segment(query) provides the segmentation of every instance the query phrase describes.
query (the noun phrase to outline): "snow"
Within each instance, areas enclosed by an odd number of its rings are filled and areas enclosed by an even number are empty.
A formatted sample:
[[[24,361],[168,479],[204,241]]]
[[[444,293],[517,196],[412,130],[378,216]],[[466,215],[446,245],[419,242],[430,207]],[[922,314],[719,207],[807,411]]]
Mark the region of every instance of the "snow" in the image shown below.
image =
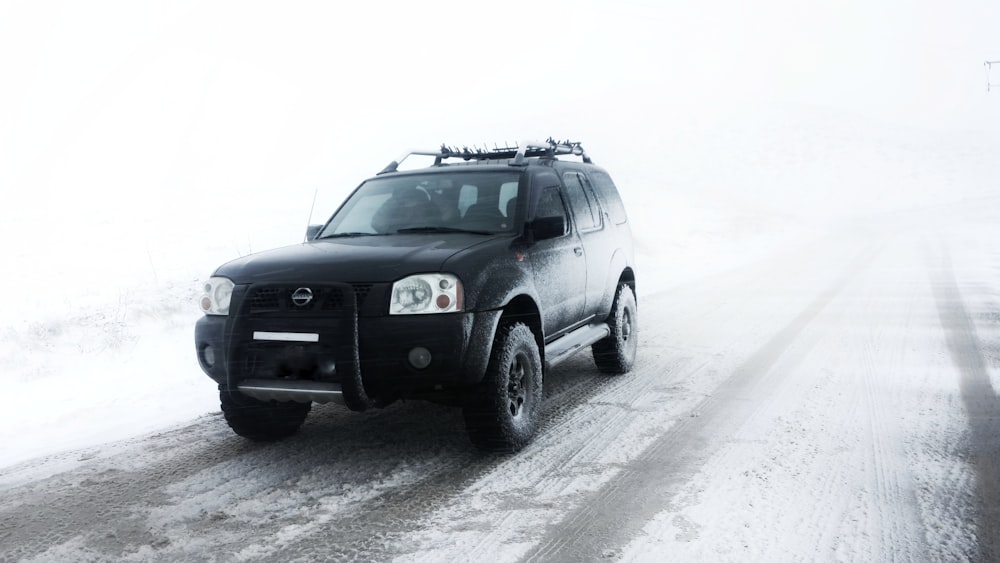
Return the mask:
[[[956,466],[948,453],[967,424],[961,413],[947,407],[949,397],[958,394],[958,378],[940,378],[952,365],[938,335],[905,330],[912,316],[933,315],[934,300],[925,279],[914,279],[905,287],[882,287],[866,300],[859,299],[845,312],[858,329],[811,351],[802,364],[775,368],[799,374],[771,392],[768,402],[753,415],[760,421],[745,426],[703,466],[702,470],[684,487],[675,506],[654,518],[624,551],[623,561],[652,561],[666,551],[683,560],[757,560],[841,559],[891,560],[894,554],[932,552],[935,558],[958,560],[970,558],[969,547],[976,542],[968,509],[940,510],[939,488],[965,491],[945,507],[972,507],[969,485],[974,478],[969,467]],[[902,530],[923,525],[927,531],[926,545],[911,545]],[[934,521],[913,523],[914,514],[898,508],[909,503],[919,503],[923,515],[933,515]],[[797,404],[789,386],[811,388],[810,401]],[[796,529],[803,540],[820,539],[816,543],[788,541],[780,531]],[[852,533],[836,538],[825,532],[846,521]],[[886,251],[882,256],[903,256],[912,249],[903,245]],[[915,468],[926,482],[917,484],[907,481]],[[901,503],[899,499],[915,488],[920,496]],[[913,302],[925,310],[899,310]],[[898,265],[888,260],[878,267],[892,269]],[[699,542],[706,533],[720,539]],[[885,297],[894,294],[901,297],[893,302]],[[863,373],[854,372],[857,366],[866,366]]]
[[[811,260],[810,248],[849,253],[882,236],[889,241],[858,296],[847,290],[835,310],[857,328],[834,341],[810,339],[810,329],[780,357],[777,369],[805,375],[783,380],[766,402],[745,413],[746,422],[681,484],[671,505],[657,512],[613,559],[626,561],[683,560],[892,560],[893,552],[920,553],[921,545],[900,545],[919,526],[938,559],[966,559],[977,540],[968,523],[976,492],[974,467],[954,456],[967,431],[953,351],[938,332],[912,330],[911,318],[937,318],[936,296],[926,278],[887,286],[892,272],[947,258],[968,279],[993,281],[960,288],[994,389],[1000,388],[1000,260],[997,253],[998,101],[934,81],[893,73],[902,86],[867,92],[848,69],[864,61],[866,50],[838,55],[799,37],[849,85],[842,101],[816,77],[776,93],[770,84],[797,79],[800,68],[787,58],[757,78],[754,68],[737,68],[727,77],[640,46],[611,64],[595,46],[562,70],[584,74],[593,60],[616,74],[561,114],[546,113],[578,92],[544,87],[531,103],[499,94],[425,118],[439,94],[414,66],[379,75],[363,74],[362,65],[395,60],[379,47],[328,76],[300,51],[347,51],[373,40],[341,26],[338,37],[317,21],[301,23],[311,34],[282,19],[287,46],[263,45],[248,37],[269,15],[256,12],[236,18],[249,26],[215,41],[215,33],[230,16],[222,3],[193,18],[194,9],[125,15],[135,26],[99,27],[100,10],[85,14],[66,4],[55,19],[30,18],[43,37],[68,37],[61,46],[41,45],[0,23],[0,52],[14,53],[21,40],[37,50],[26,62],[3,56],[1,69],[18,87],[0,95],[0,146],[4,275],[0,277],[0,381],[7,399],[0,415],[0,490],[30,483],[128,448],[121,441],[167,432],[218,413],[217,393],[194,359],[193,334],[199,286],[220,263],[249,253],[301,241],[307,223],[323,219],[354,186],[411,145],[478,141],[484,135],[542,137],[568,129],[618,181],[637,238],[639,305],[746,268],[776,268],[785,282],[771,329],[810,303],[799,290],[818,281],[799,278],[793,260]],[[505,460],[430,513],[428,524],[408,538],[409,560],[452,560],[476,554],[514,561],[535,549],[541,530],[620,474],[579,468],[624,467],[642,457],[664,431],[689,428],[677,413],[714,420],[718,412],[691,412],[746,356],[767,343],[767,329],[713,333],[695,311],[681,311],[688,324],[647,330],[675,346],[691,345],[683,363],[664,368],[665,347],[639,360],[639,369],[665,369],[649,390],[605,385],[521,454]],[[269,512],[291,515],[306,501],[321,508],[235,555],[240,559],[267,558],[385,490],[417,484],[426,468],[417,461],[333,491],[328,479],[305,468],[298,484],[316,495],[266,489],[254,502],[227,503],[248,494],[248,486],[230,478],[246,469],[231,461],[170,485],[171,504],[155,508],[149,521],[162,529],[202,511],[252,526]],[[537,503],[517,512],[491,512],[497,498],[518,487],[531,491]],[[719,48],[686,34],[661,41],[700,53],[703,62],[729,58]],[[701,357],[699,344],[733,338],[729,357]],[[425,88],[408,106],[388,94],[405,80]],[[651,41],[660,19],[628,16],[642,41]],[[69,540],[48,552],[50,559],[76,559],[85,543]],[[78,20],[110,34],[73,52],[70,39],[91,35]],[[577,25],[594,33],[607,13],[582,10]],[[636,69],[668,67],[682,91]],[[754,95],[726,98],[724,84],[742,78]],[[565,472],[544,451],[564,452],[580,464]],[[194,556],[207,546],[179,536],[167,538]],[[955,81],[968,77],[936,59],[926,64]],[[530,65],[520,83],[545,82],[543,65]],[[419,48],[429,58],[455,45],[454,38]],[[817,507],[799,493],[805,489],[839,501]],[[911,490],[914,512],[886,512]],[[777,38],[753,47],[757,57],[781,51]],[[470,82],[495,88],[493,74],[483,72]],[[952,41],[949,52],[970,55],[971,45]],[[834,522],[849,522],[838,538],[827,535]],[[513,108],[476,119],[482,107],[505,107]],[[863,75],[886,87],[878,71],[866,66]],[[4,6],[1,13],[21,17],[25,6]],[[459,39],[477,41],[476,31],[462,28]],[[159,454],[150,450],[134,463],[149,463]],[[804,522],[801,540],[785,532]],[[469,85],[448,81],[449,92],[460,92]],[[564,431],[584,437],[564,444]],[[936,491],[958,491],[945,502]],[[749,304],[729,303],[735,315]],[[741,43],[720,32],[730,48]]]
[[[975,476],[949,450],[967,422],[950,406],[959,378],[939,378],[952,368],[944,342],[937,335],[914,333],[907,324],[912,316],[934,316],[934,299],[926,280],[914,279],[905,287],[879,287],[879,280],[917,260],[913,238],[927,238],[925,251],[937,256],[943,248],[935,237],[962,241],[951,258],[957,269],[978,279],[996,279],[995,230],[968,219],[978,201],[989,201],[986,177],[969,192],[955,193],[953,175],[968,176],[970,169],[986,176],[988,150],[956,150],[950,139],[934,153],[950,166],[916,175],[918,185],[931,185],[926,176],[949,189],[926,191],[903,212],[866,207],[866,216],[806,206],[797,211],[786,204],[798,196],[799,186],[777,185],[788,193],[783,205],[760,205],[669,189],[645,191],[619,178],[630,211],[639,255],[639,302],[690,290],[719,274],[738,276],[744,268],[781,267],[812,258],[813,247],[845,256],[891,230],[889,245],[865,286],[876,292],[836,310],[851,318],[858,331],[812,349],[808,330],[774,369],[809,375],[784,381],[682,486],[669,508],[649,520],[640,535],[608,556],[627,561],[658,561],[664,551],[688,560],[888,559],[893,552],[919,553],[919,546],[900,544],[915,513],[873,512],[877,506],[897,506],[904,491],[922,491],[910,501],[935,519],[919,523],[927,530],[926,542],[947,559],[968,557],[976,539],[967,525]],[[174,216],[150,216],[138,232],[170,232],[170,236],[121,237],[114,228],[122,223],[83,224],[92,252],[51,260],[50,237],[39,237],[37,248],[19,245],[17,271],[43,271],[32,291],[59,295],[57,306],[32,312],[30,301],[3,311],[3,381],[12,392],[11,408],[0,411],[1,466],[9,487],[70,469],[99,456],[114,456],[114,443],[178,426],[219,411],[214,384],[198,370],[191,343],[199,282],[211,272],[211,261],[233,257],[268,245],[252,238],[206,248],[199,232],[167,225]],[[721,379],[741,369],[736,360],[764,343],[745,333],[696,335],[698,311],[678,311],[688,340],[679,333],[659,335],[645,323],[644,341],[661,339],[681,348],[699,349],[700,338],[734,342],[731,358],[714,357],[698,368],[694,358],[641,388],[622,384],[623,396],[612,383],[562,419],[520,455],[504,461],[426,518],[427,524],[408,538],[405,560],[430,561],[489,554],[512,562],[535,550],[539,532],[615,477],[615,471],[564,470],[552,465],[566,448],[587,447],[571,455],[576,467],[626,467],[675,426],[688,433],[677,412],[707,423],[715,414],[694,410]],[[149,514],[151,524],[168,531],[165,541],[191,557],[209,547],[204,539],[185,540],[172,526],[196,513],[251,525],[265,514],[284,514],[292,524],[235,555],[240,559],[261,559],[316,533],[356,504],[378,498],[387,489],[418,484],[422,468],[407,463],[359,488],[330,491],[329,475],[316,475],[304,469],[273,465],[258,470],[279,472],[305,470],[298,484],[303,490],[328,490],[307,503],[301,495],[262,489],[260,498],[231,476],[247,469],[239,461],[213,467],[168,488],[175,500]],[[798,289],[825,285],[790,268],[783,276],[786,288],[770,288],[768,295],[783,295],[776,319],[805,307],[812,295]],[[930,142],[914,149],[913,138],[894,130],[871,126],[888,143],[884,150],[926,166],[925,155],[936,151]],[[489,509],[510,490],[532,490],[536,505],[508,514]],[[996,290],[963,288],[979,311],[996,311]],[[270,244],[297,243],[296,220],[278,221],[286,227],[280,234],[261,233]],[[815,506],[802,500],[801,490],[823,491],[836,504]],[[935,491],[943,484],[961,492],[944,511]],[[47,553],[55,558],[85,551],[85,546],[66,542]],[[843,414],[861,408],[877,414],[874,428]],[[836,522],[853,521],[849,534],[829,538],[823,532]],[[900,467],[918,468],[923,483],[899,482]],[[24,282],[4,277],[4,291],[15,294]],[[782,531],[806,523],[798,543]],[[715,178],[707,171],[703,182],[732,182],[725,171]],[[839,197],[852,197],[872,188],[836,190]],[[797,115],[805,123],[824,122],[812,111]],[[140,560],[164,547],[158,544],[134,554]],[[782,128],[760,142],[776,142],[787,134]],[[79,284],[60,283],[80,271]],[[311,518],[295,516],[305,502]],[[637,369],[656,369],[641,357]],[[804,404],[791,399],[810,389]],[[920,310],[892,310],[916,302]],[[850,371],[853,366],[869,366],[865,374]],[[281,474],[262,479],[263,484],[282,479]],[[775,175],[771,162],[760,173]],[[905,386],[906,395],[885,393]],[[642,168],[624,170],[642,178]],[[743,304],[731,303],[734,318]]]

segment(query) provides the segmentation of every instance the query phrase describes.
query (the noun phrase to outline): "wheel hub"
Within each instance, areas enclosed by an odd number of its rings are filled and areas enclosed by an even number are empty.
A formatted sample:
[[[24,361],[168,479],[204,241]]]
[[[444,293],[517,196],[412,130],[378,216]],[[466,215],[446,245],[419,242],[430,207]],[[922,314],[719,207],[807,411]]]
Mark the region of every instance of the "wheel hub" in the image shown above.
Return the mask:
[[[521,412],[527,397],[524,381],[525,377],[524,359],[521,355],[517,355],[511,363],[508,375],[508,383],[507,387],[508,395],[508,408],[512,416],[516,418]]]

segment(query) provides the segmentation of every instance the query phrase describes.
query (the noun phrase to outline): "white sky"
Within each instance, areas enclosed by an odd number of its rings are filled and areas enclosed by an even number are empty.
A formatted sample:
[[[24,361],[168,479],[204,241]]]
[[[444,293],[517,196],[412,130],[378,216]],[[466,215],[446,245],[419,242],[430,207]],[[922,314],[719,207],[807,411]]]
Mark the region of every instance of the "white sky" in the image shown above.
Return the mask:
[[[113,218],[151,207],[199,222],[225,206],[231,213],[262,204],[238,196],[249,193],[285,194],[290,209],[307,209],[315,188],[337,186],[327,207],[406,148],[557,136],[584,140],[594,155],[668,135],[675,119],[693,116],[722,119],[761,101],[839,108],[884,121],[925,128],[997,130],[1000,123],[1000,89],[987,95],[984,60],[1000,57],[1000,2],[979,0],[943,2],[863,1],[805,3],[796,1],[423,3],[417,2],[315,3],[195,2],[37,2],[0,0],[0,190],[8,204],[5,220],[37,220],[37,202],[60,202],[45,217],[65,222],[82,209]]]

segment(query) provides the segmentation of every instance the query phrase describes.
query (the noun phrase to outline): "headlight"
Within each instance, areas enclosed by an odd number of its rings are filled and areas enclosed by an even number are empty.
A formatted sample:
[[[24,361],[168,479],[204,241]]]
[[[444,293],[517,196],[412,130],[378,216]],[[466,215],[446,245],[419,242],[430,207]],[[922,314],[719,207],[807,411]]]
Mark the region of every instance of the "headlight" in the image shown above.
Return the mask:
[[[389,315],[445,313],[462,311],[463,299],[461,282],[455,275],[439,273],[414,275],[395,282],[392,288],[392,295],[389,310]]]
[[[228,315],[234,283],[227,278],[219,277],[212,277],[204,285],[204,294],[201,299],[200,304],[202,311],[209,315]]]

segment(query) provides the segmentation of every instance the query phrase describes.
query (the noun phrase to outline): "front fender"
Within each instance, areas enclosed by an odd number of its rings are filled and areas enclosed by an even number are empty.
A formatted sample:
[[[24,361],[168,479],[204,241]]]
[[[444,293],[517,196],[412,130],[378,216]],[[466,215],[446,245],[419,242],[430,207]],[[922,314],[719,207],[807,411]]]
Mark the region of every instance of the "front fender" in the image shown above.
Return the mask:
[[[537,301],[537,296],[534,286],[534,281],[523,249],[511,248],[506,252],[495,252],[489,260],[479,261],[463,252],[445,262],[443,270],[455,272],[459,276],[463,284],[466,310],[474,312],[490,311],[502,309],[516,296],[527,294]]]

